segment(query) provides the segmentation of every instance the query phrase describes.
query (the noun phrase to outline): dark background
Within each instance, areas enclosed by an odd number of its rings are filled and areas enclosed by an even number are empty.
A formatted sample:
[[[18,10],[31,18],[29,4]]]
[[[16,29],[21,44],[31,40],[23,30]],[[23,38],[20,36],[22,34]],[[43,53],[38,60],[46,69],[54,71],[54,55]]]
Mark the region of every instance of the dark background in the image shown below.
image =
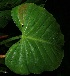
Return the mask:
[[[70,65],[69,64],[70,58],[69,53],[70,55],[70,19],[69,21],[70,17],[69,9],[70,11],[69,5],[70,5],[68,1],[67,0],[63,1],[65,0],[47,0],[45,7],[49,12],[53,14],[53,15],[56,19],[57,21],[60,25],[61,30],[64,36],[64,39],[65,41],[63,49],[64,49],[65,53],[63,60],[59,68],[51,72],[43,72],[43,73],[39,75],[33,75],[35,76],[70,76]],[[8,25],[11,25],[12,24],[11,20],[8,24],[7,28],[6,26],[5,29],[1,32],[4,32],[9,35],[12,36],[18,35],[21,34],[19,30],[19,34],[18,31],[17,33],[18,29],[17,27],[13,25],[12,27]],[[8,72],[4,75],[8,74],[7,75],[9,74],[9,76],[13,76],[11,75],[12,73],[13,75],[14,76],[17,74],[15,74],[9,70],[6,71]],[[14,31],[13,29],[14,34],[13,32],[12,34],[12,28],[17,30]],[[11,29],[7,29],[10,27]],[[32,75],[34,74],[29,74],[31,75],[34,76]]]

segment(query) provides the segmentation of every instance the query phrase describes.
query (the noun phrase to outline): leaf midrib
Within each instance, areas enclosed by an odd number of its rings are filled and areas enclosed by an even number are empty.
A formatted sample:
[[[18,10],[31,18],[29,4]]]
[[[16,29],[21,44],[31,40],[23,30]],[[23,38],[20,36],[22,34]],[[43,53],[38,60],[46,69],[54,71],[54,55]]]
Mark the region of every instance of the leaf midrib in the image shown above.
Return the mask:
[[[49,42],[40,38],[37,38],[39,39],[29,36],[23,36],[23,39],[28,39],[39,42],[44,43],[51,44],[53,44]]]

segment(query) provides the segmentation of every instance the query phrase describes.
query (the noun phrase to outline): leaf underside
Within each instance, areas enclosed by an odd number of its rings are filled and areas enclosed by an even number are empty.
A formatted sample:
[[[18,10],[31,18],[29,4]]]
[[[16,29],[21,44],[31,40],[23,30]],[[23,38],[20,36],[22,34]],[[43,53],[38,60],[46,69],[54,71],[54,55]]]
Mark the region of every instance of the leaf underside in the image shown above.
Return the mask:
[[[16,25],[22,33],[22,37],[21,38],[18,42],[11,46],[7,53],[6,54],[5,63],[7,66],[8,67],[14,72],[18,74],[24,75],[22,74],[25,74],[26,75],[31,73],[38,74],[44,71],[52,71],[58,68],[63,58],[63,48],[62,50],[64,40],[63,39],[63,35],[61,33],[59,25],[56,21],[54,17],[44,8],[38,6],[32,3],[25,3],[27,4],[23,4],[12,9],[11,15],[12,13],[12,18],[16,24]]]

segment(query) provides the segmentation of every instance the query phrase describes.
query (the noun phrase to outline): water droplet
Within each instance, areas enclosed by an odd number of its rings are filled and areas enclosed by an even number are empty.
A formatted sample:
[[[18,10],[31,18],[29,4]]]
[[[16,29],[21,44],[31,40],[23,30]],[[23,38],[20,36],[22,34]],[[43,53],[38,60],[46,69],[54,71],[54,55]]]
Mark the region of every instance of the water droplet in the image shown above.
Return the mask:
[[[4,73],[8,73],[6,70]]]
[[[54,39],[54,38],[53,37],[53,39]]]

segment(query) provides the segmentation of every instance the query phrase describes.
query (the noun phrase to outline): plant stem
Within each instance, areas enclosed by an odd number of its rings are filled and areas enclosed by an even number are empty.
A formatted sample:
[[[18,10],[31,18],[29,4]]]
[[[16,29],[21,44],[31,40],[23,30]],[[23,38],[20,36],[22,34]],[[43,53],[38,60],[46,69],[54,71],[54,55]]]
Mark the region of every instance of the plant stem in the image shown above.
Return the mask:
[[[5,55],[0,55],[0,58],[5,58]]]
[[[9,42],[14,40],[22,38],[21,37],[21,35],[17,36],[10,38],[6,40],[3,40],[1,43],[0,41],[0,45],[2,45]]]
[[[0,36],[0,40],[1,39],[8,37],[8,35],[2,35],[4,36]]]

